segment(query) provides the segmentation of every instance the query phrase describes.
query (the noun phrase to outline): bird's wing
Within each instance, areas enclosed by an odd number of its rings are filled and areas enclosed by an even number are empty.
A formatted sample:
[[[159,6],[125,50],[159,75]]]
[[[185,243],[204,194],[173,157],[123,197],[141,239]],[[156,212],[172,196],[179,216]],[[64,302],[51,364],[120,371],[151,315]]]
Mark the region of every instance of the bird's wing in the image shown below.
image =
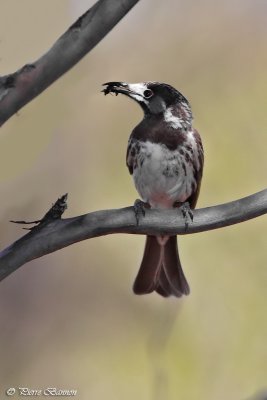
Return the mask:
[[[135,156],[135,151],[134,144],[131,138],[131,136],[128,142],[126,157],[126,163],[129,171],[132,176],[133,173],[133,168]]]
[[[199,162],[200,168],[194,172],[196,176],[195,176],[197,184],[196,190],[195,190],[187,201],[189,202],[191,209],[194,209],[196,205],[198,198],[200,190],[204,163],[204,152],[202,143],[201,138],[197,130],[195,129],[194,128],[193,133],[196,141],[198,145],[199,151]]]

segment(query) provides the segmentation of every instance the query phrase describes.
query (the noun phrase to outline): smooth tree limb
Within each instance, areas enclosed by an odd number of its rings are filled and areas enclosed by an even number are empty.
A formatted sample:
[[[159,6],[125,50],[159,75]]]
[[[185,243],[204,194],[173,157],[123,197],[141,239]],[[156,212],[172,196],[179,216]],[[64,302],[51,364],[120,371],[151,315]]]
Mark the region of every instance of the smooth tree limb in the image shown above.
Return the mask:
[[[41,220],[34,222],[39,224],[34,227],[25,235],[5,249],[0,252],[0,280],[2,280],[21,266],[30,261],[80,241],[104,235],[119,233],[150,235],[179,235],[197,233],[220,228],[239,223],[262,215],[267,213],[267,189],[241,199],[220,205],[199,209],[193,211],[193,221],[185,230],[185,222],[182,213],[179,209],[163,210],[147,210],[145,216],[139,219],[139,224],[136,223],[136,218],[133,206],[119,209],[99,211],[71,218],[60,219],[66,207],[67,195],[62,196],[45,215]],[[16,221],[21,224],[25,221]]]
[[[139,0],[99,0],[68,29],[54,44],[51,49],[35,62],[28,64],[24,66],[14,73],[0,77],[0,127],[13,115],[20,109],[43,91],[78,62],[100,42],[103,38],[128,12]]]

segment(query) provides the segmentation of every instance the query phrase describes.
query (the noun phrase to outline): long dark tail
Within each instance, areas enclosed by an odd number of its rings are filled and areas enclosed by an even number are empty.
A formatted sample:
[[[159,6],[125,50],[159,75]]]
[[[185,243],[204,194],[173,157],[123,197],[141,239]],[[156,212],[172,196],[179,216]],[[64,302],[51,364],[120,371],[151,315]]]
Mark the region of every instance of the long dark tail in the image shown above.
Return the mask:
[[[178,297],[189,294],[190,289],[182,269],[178,252],[177,240],[176,236],[170,236],[164,245],[160,245],[156,237],[154,236],[147,236],[143,259],[137,276],[133,286],[133,290],[135,294],[147,294],[155,291],[165,297],[172,295]]]

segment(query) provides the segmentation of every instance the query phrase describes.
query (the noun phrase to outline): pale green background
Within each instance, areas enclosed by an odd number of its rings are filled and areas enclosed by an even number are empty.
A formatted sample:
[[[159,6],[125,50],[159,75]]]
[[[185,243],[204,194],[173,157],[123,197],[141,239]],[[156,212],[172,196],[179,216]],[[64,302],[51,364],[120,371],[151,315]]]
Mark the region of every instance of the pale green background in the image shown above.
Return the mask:
[[[37,389],[53,386],[78,390],[77,399],[226,400],[247,399],[267,387],[267,275],[266,216],[233,227],[180,238],[180,250],[183,266],[191,286],[192,294],[182,300],[165,300],[156,295],[137,297],[130,290],[142,255],[144,237],[128,235],[107,236],[80,243],[25,265],[0,284],[0,396],[3,400],[5,388],[22,386]],[[0,129],[0,181],[1,203],[0,243],[3,248],[24,234],[20,227],[9,223],[10,219],[35,219],[41,217],[59,195],[69,192],[69,207],[65,216],[73,216],[99,209],[117,208],[132,204],[137,195],[125,165],[126,144],[131,130],[141,118],[140,108],[123,97],[103,96],[100,91],[102,83],[110,80],[134,81],[155,80],[169,83],[182,91],[191,102],[195,118],[195,125],[202,135],[205,149],[205,170],[198,207],[214,205],[239,198],[260,190],[266,186],[267,106],[267,2],[262,0],[188,0],[142,0],[86,58],[39,97],[29,104]],[[4,75],[39,57],[93,1],[41,0],[8,0],[0,3],[0,74]]]

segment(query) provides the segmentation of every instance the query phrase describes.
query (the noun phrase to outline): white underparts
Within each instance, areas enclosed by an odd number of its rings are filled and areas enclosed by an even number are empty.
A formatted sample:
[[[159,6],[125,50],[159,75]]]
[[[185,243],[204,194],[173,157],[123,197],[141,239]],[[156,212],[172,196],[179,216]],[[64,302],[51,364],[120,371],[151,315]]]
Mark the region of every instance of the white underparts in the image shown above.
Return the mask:
[[[180,128],[182,128],[182,123],[181,119],[177,116],[174,115],[171,107],[170,107],[166,109],[164,113],[164,118],[165,122],[171,126],[171,127],[175,129]]]
[[[178,149],[173,151],[170,150],[163,144],[146,141],[141,144],[135,161],[136,165],[133,172],[133,178],[137,189],[142,199],[150,204],[154,208],[172,208],[174,202],[184,202],[192,193],[192,185],[195,181],[192,163],[185,162],[185,149],[182,155]]]

